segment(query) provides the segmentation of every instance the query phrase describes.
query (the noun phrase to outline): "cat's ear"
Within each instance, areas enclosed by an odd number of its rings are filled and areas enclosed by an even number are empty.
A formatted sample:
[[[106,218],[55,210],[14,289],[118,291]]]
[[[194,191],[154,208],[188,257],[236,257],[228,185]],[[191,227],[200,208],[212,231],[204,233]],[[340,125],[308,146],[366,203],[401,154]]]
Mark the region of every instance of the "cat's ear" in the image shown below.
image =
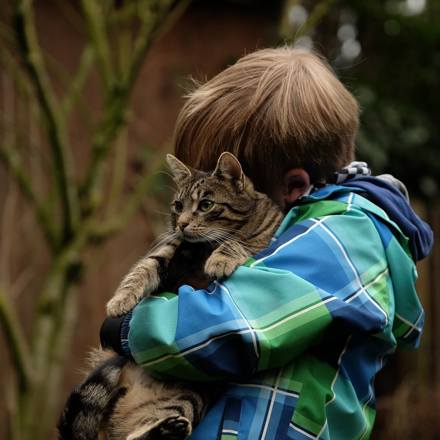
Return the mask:
[[[232,154],[228,152],[223,152],[220,156],[217,163],[216,168],[212,174],[216,176],[221,176],[232,180],[236,183],[239,189],[242,190],[244,186],[244,174],[242,170],[241,165],[237,158]]]
[[[192,176],[191,170],[182,162],[174,156],[171,154],[167,154],[166,159],[172,173],[175,181],[179,182],[188,178]]]

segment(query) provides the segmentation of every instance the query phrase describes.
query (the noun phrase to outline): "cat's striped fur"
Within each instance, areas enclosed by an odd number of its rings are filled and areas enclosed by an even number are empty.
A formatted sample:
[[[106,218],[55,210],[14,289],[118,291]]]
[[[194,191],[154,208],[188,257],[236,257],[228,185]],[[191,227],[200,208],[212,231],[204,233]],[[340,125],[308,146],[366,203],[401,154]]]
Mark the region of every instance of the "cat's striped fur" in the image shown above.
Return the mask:
[[[191,169],[169,154],[167,159],[178,187],[172,204],[170,233],[130,270],[107,305],[107,314],[115,316],[127,313],[144,297],[157,290],[175,291],[179,285],[186,283],[197,287],[206,286],[210,281],[228,276],[251,256],[266,247],[282,219],[282,213],[278,206],[267,196],[254,190],[252,182],[244,175],[237,159],[231,153],[223,153],[219,158],[216,169],[209,173]],[[99,431],[110,439],[185,439],[199,420],[213,392],[200,392],[191,385],[159,382],[151,377],[141,368],[130,362],[123,364],[116,356],[104,361],[98,356],[96,362],[98,366],[71,395],[60,423],[59,430],[61,438],[89,440],[96,438]],[[91,384],[96,384],[96,402],[92,399]],[[100,354],[105,358],[109,354]]]
[[[59,438],[65,440],[89,440],[101,438],[111,440],[126,439],[130,440],[153,439],[185,439],[191,432],[192,426],[198,422],[206,405],[208,393],[191,388],[184,384],[159,382],[146,373],[142,368],[109,350],[96,349],[91,353],[90,364],[94,368],[82,384],[76,387],[69,397],[58,425]]]
[[[83,383],[76,387],[67,400],[64,411],[58,425],[59,436],[63,439],[90,439],[97,438],[97,429],[106,418],[112,411],[117,400],[123,396],[126,392],[126,388],[120,385],[120,379],[123,366],[127,363],[127,359],[121,356],[114,356],[114,353],[105,354],[104,352],[96,351],[91,356],[91,365],[98,364],[100,365],[91,372]],[[86,414],[85,418],[81,414]]]
[[[244,175],[237,159],[231,153],[224,153],[220,156],[215,172],[209,173],[190,169],[172,155],[168,155],[168,162],[179,188],[175,195],[171,216],[171,234],[135,265],[123,280],[114,296],[107,305],[108,315],[115,316],[125,314],[137,304],[141,298],[157,290],[163,278],[163,274],[166,270],[176,251],[183,241],[196,242],[207,242],[214,245],[214,250],[204,264],[206,276],[217,279],[230,275],[237,266],[245,262],[250,255],[254,254],[266,246],[281,220],[282,215],[280,210],[269,197],[254,190],[252,182]],[[210,207],[205,210],[203,204]]]

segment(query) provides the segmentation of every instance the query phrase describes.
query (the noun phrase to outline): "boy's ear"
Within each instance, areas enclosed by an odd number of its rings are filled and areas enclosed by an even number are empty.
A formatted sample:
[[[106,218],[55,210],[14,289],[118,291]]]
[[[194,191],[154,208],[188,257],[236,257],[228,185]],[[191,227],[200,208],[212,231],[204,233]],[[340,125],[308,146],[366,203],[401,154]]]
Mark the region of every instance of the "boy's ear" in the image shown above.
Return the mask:
[[[283,192],[282,197],[284,202],[287,206],[295,201],[302,196],[309,190],[310,186],[310,178],[308,173],[304,169],[300,168],[290,169],[283,177],[282,192]]]
[[[219,158],[215,169],[213,175],[226,178],[234,181],[237,185],[240,190],[242,190],[244,186],[244,181],[245,177],[241,167],[241,165],[237,158],[231,153],[227,152],[223,152]]]
[[[170,169],[173,174],[173,177],[176,182],[179,182],[192,176],[191,170],[182,162],[173,155],[171,154],[167,154],[166,158],[168,165]]]

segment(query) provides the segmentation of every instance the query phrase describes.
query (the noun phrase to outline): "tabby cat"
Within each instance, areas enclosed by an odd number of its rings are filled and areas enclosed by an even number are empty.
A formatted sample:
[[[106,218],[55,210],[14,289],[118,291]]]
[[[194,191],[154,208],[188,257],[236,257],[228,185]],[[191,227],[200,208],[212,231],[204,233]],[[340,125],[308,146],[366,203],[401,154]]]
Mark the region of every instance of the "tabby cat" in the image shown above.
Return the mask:
[[[209,173],[191,169],[172,155],[167,155],[167,160],[178,188],[175,194],[171,209],[171,227],[166,239],[161,241],[131,269],[107,305],[107,313],[111,316],[119,316],[128,312],[143,298],[155,291],[177,291],[178,285],[187,284],[197,287],[206,287],[212,280],[227,277],[250,257],[266,247],[282,219],[282,211],[271,199],[255,190],[250,179],[245,176],[238,160],[232,154],[225,152],[219,158],[215,170]],[[99,431],[109,439],[186,439],[199,421],[213,393],[197,390],[193,384],[167,383],[155,380],[140,367],[111,352],[102,350],[95,353],[93,363],[96,368],[72,393],[69,398],[59,424],[60,439],[96,439]]]

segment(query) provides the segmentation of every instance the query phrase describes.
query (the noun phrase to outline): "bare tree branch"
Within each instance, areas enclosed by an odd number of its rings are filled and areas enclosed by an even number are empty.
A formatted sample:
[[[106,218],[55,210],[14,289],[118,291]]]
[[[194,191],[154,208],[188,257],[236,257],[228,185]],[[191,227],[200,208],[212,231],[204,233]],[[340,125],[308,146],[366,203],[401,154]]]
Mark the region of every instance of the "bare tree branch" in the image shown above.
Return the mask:
[[[169,20],[171,16],[170,11],[174,0],[164,0],[158,2],[157,8],[156,12],[152,12],[150,2],[144,2],[145,6],[141,9],[141,13],[140,17],[141,21],[141,27],[138,35],[135,41],[133,55],[131,61],[131,67],[128,71],[126,77],[122,79],[122,84],[134,85],[134,82],[142,66],[145,56],[152,44],[156,41],[158,34],[162,35],[164,34],[159,32],[162,27],[165,26],[164,19]],[[174,10],[177,11],[179,18],[185,9],[179,8]],[[168,25],[165,29],[169,29]]]
[[[47,408],[44,416],[46,421],[41,424],[44,426],[50,426],[52,414],[56,413],[59,404],[60,394],[58,391],[63,385],[63,376],[64,372],[60,365],[63,365],[69,353],[68,348],[74,334],[77,321],[78,309],[78,303],[76,299],[74,290],[75,286],[71,287],[66,292],[66,296],[61,308],[60,312],[57,317],[56,328],[53,334],[54,337],[51,344],[51,351],[50,356],[52,361],[48,367],[50,377],[45,386],[45,390],[48,396]]]
[[[128,141],[127,130],[124,130],[120,135],[116,141],[115,152],[113,162],[113,169],[111,181],[111,185],[108,197],[107,210],[108,215],[112,216],[118,208],[118,204],[123,190],[127,165],[127,145]]]
[[[307,34],[310,30],[315,28],[319,22],[328,12],[335,2],[335,0],[325,0],[317,2],[311,11],[305,23],[298,28],[292,26],[289,22],[289,11],[300,2],[297,0],[286,0],[284,4],[284,10],[281,16],[280,29],[280,35],[284,42],[291,44],[300,37]]]
[[[81,93],[84,87],[94,59],[94,51],[91,46],[87,46],[83,51],[77,72],[71,82],[70,88],[66,94],[62,103],[62,107],[64,112],[65,117],[67,118],[71,111],[74,105]]]
[[[57,239],[55,229],[53,222],[44,206],[38,198],[34,191],[33,186],[28,174],[22,166],[18,153],[15,149],[4,145],[0,145],[0,159],[4,164],[9,173],[15,180],[21,192],[33,208],[36,218],[42,230],[47,243],[53,252],[57,246]]]
[[[60,193],[62,205],[62,212],[64,220],[64,238],[68,239],[76,227],[79,217],[79,213],[76,186],[73,175],[73,162],[70,156],[70,151],[67,147],[67,140],[66,131],[61,111],[51,85],[44,63],[37,37],[31,4],[31,0],[14,0],[15,12],[15,30],[22,56],[28,68],[30,76],[34,84],[41,107],[46,120],[47,133],[53,153],[54,161],[54,173]]]
[[[140,207],[146,195],[151,189],[159,171],[163,165],[163,159],[162,155],[158,154],[150,167],[149,171],[144,174],[137,183],[130,195],[124,202],[123,209],[118,211],[118,213],[108,220],[92,227],[91,233],[91,237],[96,240],[103,240],[118,232],[125,226]]]
[[[326,0],[317,3],[311,12],[308,19],[305,24],[301,31],[301,35],[308,33],[311,29],[315,28],[322,18],[325,16],[336,1],[337,0]]]
[[[83,13],[86,19],[89,36],[95,50],[98,62],[98,67],[105,92],[107,92],[111,87],[113,83],[113,76],[112,59],[111,57],[103,10],[102,5],[103,2],[95,0],[83,0],[81,1]]]
[[[9,349],[10,349],[12,361],[16,371],[19,385],[22,390],[26,390],[32,380],[31,369],[29,364],[30,360],[30,354],[19,319],[15,311],[9,301],[5,291],[0,286],[0,323],[3,328]]]
[[[298,31],[298,29],[294,29],[290,21],[289,15],[291,10],[301,1],[299,0],[284,0],[282,12],[280,16],[279,31],[280,38],[287,43],[292,43],[296,38],[296,34]]]
[[[121,203],[125,180],[126,142],[121,134],[126,125],[130,98],[145,57],[153,42],[166,32],[183,13],[190,0],[138,0],[133,8],[114,8],[113,3],[96,0],[83,0],[83,12],[88,28],[88,38],[75,74],[62,101],[55,93],[52,81],[53,69],[39,44],[31,0],[12,0],[15,13],[15,44],[19,48],[11,50],[9,42],[6,48],[31,93],[31,104],[38,104],[41,109],[41,120],[45,125],[46,136],[51,148],[51,161],[47,164],[46,175],[50,175],[52,184],[48,191],[56,191],[54,211],[62,213],[62,235],[54,232],[57,224],[49,212],[50,207],[34,188],[32,174],[27,172],[27,161],[23,164],[18,151],[12,148],[17,142],[5,142],[5,149],[0,145],[0,158],[37,214],[39,225],[56,243],[48,271],[44,274],[43,287],[38,294],[31,339],[28,346],[20,326],[14,328],[18,320],[5,295],[0,291],[0,317],[22,386],[16,389],[16,411],[13,415],[18,439],[46,438],[53,421],[59,385],[62,379],[64,356],[68,351],[66,346],[71,341],[75,318],[73,311],[77,300],[75,285],[80,277],[86,251],[97,237],[105,238],[121,229],[138,210],[145,196],[154,184],[155,172],[161,164],[161,154],[156,154],[151,166]],[[80,97],[95,59],[99,70],[104,104],[100,125],[93,127],[91,158],[80,193],[75,179],[71,145],[68,138],[69,114],[81,104]],[[103,183],[106,169],[111,163],[108,156],[116,146],[114,167],[114,186],[110,189],[109,220],[103,227],[101,218],[105,213]],[[27,361],[32,364],[32,378],[29,374]],[[49,398],[40,398],[49,392]],[[138,18],[140,22],[139,28],[135,22]],[[123,17],[117,16],[123,10]]]
[[[135,42],[133,56],[131,60],[131,65],[126,74],[115,86],[109,99],[102,122],[93,142],[91,162],[82,188],[82,192],[90,210],[94,210],[102,197],[103,161],[113,146],[113,141],[117,136],[125,121],[126,115],[126,106],[143,62],[146,54],[158,35],[163,35],[162,29],[169,29],[168,19],[173,23],[183,14],[190,2],[186,1],[182,2],[182,6],[172,9],[173,0],[164,0],[159,3],[157,12],[153,13],[144,1],[145,7],[142,7],[141,28]]]
[[[53,361],[51,354],[53,339],[57,332],[62,330],[63,323],[61,318],[65,312],[65,304],[66,296],[74,282],[71,276],[71,271],[81,260],[81,254],[87,244],[90,237],[90,223],[84,222],[75,234],[75,238],[67,245],[63,249],[54,259],[42,290],[38,297],[36,318],[34,327],[32,333],[31,345],[33,357],[33,367],[35,371],[36,380],[40,383],[48,370],[49,366]]]

